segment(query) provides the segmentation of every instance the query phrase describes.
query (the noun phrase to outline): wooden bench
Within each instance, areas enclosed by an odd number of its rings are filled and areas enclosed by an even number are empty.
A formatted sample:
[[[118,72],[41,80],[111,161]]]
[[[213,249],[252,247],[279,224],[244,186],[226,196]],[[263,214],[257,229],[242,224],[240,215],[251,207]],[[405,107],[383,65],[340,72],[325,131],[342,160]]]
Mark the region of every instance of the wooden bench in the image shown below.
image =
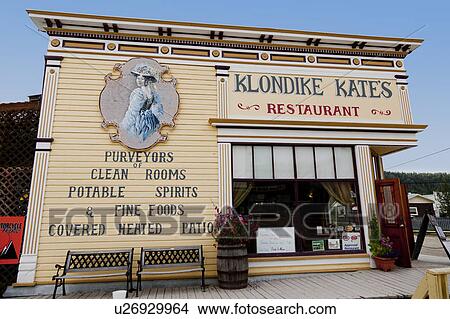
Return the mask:
[[[68,251],[65,260],[64,266],[56,264],[57,272],[52,278],[55,282],[53,297],[55,300],[57,289],[58,287],[62,286],[63,290],[63,295],[66,295],[65,284],[66,279],[79,279],[90,278],[113,277],[125,276],[127,280],[127,293],[133,289],[132,282],[132,271],[133,249],[129,249],[127,250],[86,251]],[[94,272],[104,272],[99,274]],[[60,274],[60,269],[63,272]]]
[[[203,246],[187,246],[185,247],[163,248],[141,248],[141,252],[140,259],[136,262],[138,263],[137,278],[137,283],[136,296],[138,296],[138,291],[142,289],[142,275],[156,275],[181,273],[201,271],[201,285],[203,292],[205,288],[205,279],[204,277],[205,269],[204,265]],[[161,271],[155,270],[159,268],[169,268]],[[172,270],[170,268],[183,268]]]

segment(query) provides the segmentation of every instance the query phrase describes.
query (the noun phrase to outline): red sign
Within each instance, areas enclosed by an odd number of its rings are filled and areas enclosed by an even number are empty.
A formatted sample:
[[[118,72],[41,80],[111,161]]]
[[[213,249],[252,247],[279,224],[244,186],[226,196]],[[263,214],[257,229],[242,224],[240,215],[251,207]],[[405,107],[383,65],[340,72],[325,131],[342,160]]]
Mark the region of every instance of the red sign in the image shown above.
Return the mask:
[[[25,216],[18,217],[0,216],[0,264],[18,264],[19,260],[23,234]]]

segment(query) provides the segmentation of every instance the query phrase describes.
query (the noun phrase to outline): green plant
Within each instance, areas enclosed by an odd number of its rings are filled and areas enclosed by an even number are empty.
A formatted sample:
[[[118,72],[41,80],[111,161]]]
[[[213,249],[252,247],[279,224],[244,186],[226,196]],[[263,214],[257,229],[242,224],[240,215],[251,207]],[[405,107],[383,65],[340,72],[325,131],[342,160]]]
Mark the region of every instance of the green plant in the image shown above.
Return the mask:
[[[377,216],[374,214],[369,223],[369,233],[370,239],[371,241],[375,241],[380,239],[380,229],[378,221]]]
[[[216,216],[214,226],[213,236],[218,244],[225,245],[242,245],[246,244],[249,238],[249,232],[248,221],[245,220],[242,215],[238,214],[233,208],[227,207],[221,210],[215,207],[216,212]]]
[[[394,242],[390,241],[389,237],[383,236],[382,235],[381,239],[374,239],[370,241],[369,245],[372,256],[379,257],[389,258],[390,257],[395,257],[395,255],[393,247],[393,243]]]

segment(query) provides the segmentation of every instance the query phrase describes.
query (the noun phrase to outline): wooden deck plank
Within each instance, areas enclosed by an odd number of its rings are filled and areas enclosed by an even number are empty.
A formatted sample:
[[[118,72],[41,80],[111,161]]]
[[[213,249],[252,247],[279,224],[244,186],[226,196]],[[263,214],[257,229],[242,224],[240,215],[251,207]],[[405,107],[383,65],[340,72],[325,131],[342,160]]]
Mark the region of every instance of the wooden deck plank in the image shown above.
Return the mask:
[[[230,299],[235,298],[232,296],[234,296],[231,291],[217,287],[217,291],[222,299]]]
[[[260,294],[258,290],[256,289],[249,283],[249,284],[246,289],[244,289],[241,291],[244,295],[246,299],[264,299],[264,295]]]
[[[276,290],[270,282],[272,281],[264,281],[260,283],[260,285],[261,289],[265,290],[269,295],[270,296],[269,299],[283,299],[285,298],[282,293],[282,292]]]
[[[344,297],[342,290],[342,284],[331,277],[329,281],[325,278],[328,276],[326,276],[320,274],[320,275],[316,276],[312,282],[312,284],[316,285],[318,287],[317,290],[318,294],[320,298],[333,298]],[[333,283],[337,284],[333,287],[336,289],[330,289],[330,284],[332,284]],[[349,292],[347,290],[347,296]],[[333,274],[330,275],[333,276]]]
[[[340,290],[344,295],[351,296],[351,298],[360,298],[363,294],[367,293],[367,285],[363,282],[357,285],[353,284],[354,280],[353,273],[346,274],[346,277],[340,273],[335,273],[332,278],[329,278],[330,282],[331,282],[340,286]],[[347,298],[346,296],[342,298]]]
[[[186,299],[187,297],[186,287],[180,287],[179,289],[179,293],[180,299]]]
[[[244,288],[242,289],[237,289],[232,291],[237,295],[238,300],[239,299],[244,299],[246,298],[242,291],[246,289]]]
[[[399,277],[395,277],[390,275],[379,274],[374,272],[371,277],[371,282],[375,282],[381,285],[387,290],[391,291],[394,290],[399,292],[400,293],[408,292],[416,286],[415,284],[408,284],[411,280],[411,278],[407,278],[399,280]]]
[[[295,282],[302,287],[301,291],[305,292],[305,294],[303,294],[302,298],[309,298],[313,299],[317,298],[321,298],[320,293],[317,292],[317,285],[316,287],[313,283],[314,278],[312,281],[310,278],[295,278]]]
[[[388,293],[392,293],[392,290],[396,291],[400,294],[410,294],[415,288],[419,284],[410,283],[412,279],[407,277],[401,277],[402,281],[397,280],[400,278],[398,274],[395,275],[391,274],[384,274],[380,272],[374,271],[371,273],[371,277],[373,280],[383,284],[386,290],[391,291]]]
[[[374,278],[378,284],[384,288],[384,293],[381,293],[380,296],[398,296],[407,295],[411,293],[415,286],[409,286],[404,284],[406,283],[402,282],[398,282],[395,278],[389,278],[381,277],[381,276],[377,274]]]
[[[172,299],[172,292],[174,288],[173,287],[169,287],[165,289],[164,294],[164,299]]]
[[[217,286],[217,290],[219,294],[220,294],[222,298],[226,299],[230,299],[237,298],[236,294],[231,290],[225,289],[218,287]]]
[[[281,292],[282,296],[287,299],[292,298],[297,298],[298,290],[298,288],[293,287],[295,286],[290,285],[289,280],[282,280],[278,281],[271,281],[269,284],[274,287],[274,289]]]
[[[395,290],[396,289],[393,290],[383,282],[373,277],[371,277],[366,279],[366,282],[362,284],[363,289],[359,292],[359,297],[362,298],[369,298],[385,296],[394,296],[399,295],[399,291]]]
[[[377,293],[382,291],[378,285],[370,284],[369,285],[370,279],[361,280],[358,276],[355,277],[353,273],[349,274],[339,273],[340,274],[334,274],[333,282],[338,282],[344,287],[345,287],[348,294],[352,298],[359,298],[363,297],[367,298],[374,294],[373,293],[375,290]],[[358,285],[354,285],[353,282],[358,282]]]
[[[214,286],[207,286],[206,289],[207,297],[205,298],[210,299],[218,299],[218,295],[216,289],[215,291]]]
[[[112,297],[112,293],[110,292],[105,292],[101,295],[100,299],[110,299]],[[134,292],[133,295],[134,297]]]
[[[164,292],[165,288],[161,287],[158,287],[156,290],[156,294],[155,299],[164,299]]]
[[[327,298],[330,298],[328,296],[332,295],[331,298],[348,298],[349,296],[352,297],[353,290],[351,289],[347,286],[345,281],[342,281],[336,280],[337,276],[331,276],[321,275],[323,276],[318,276],[316,280],[319,284],[324,286],[327,293]]]
[[[393,271],[385,273],[378,270],[367,270],[351,272],[322,273],[300,274],[281,279],[268,279],[249,282],[248,288],[236,290],[227,290],[214,286],[207,286],[204,293],[200,286],[156,288],[148,281],[143,282],[145,287],[139,294],[139,298],[144,299],[231,299],[245,299],[249,298],[266,299],[275,299],[292,298],[296,299],[307,298],[367,298],[390,297],[400,297],[411,296],[427,269],[439,268],[443,265],[426,263],[414,261],[413,268],[404,268],[396,267]],[[67,296],[62,296],[60,288],[57,299],[101,299],[112,298],[112,292],[99,290],[69,293],[71,289],[69,283]],[[39,295],[32,298],[46,299],[53,297],[50,295]],[[134,298],[135,293],[131,293],[130,298]]]
[[[187,287],[188,295],[188,299],[196,299],[197,297],[195,291],[195,287],[190,286],[192,287]]]
[[[96,299],[96,295],[97,296],[99,295],[99,291],[89,291],[91,292],[87,292],[83,297],[83,299]]]
[[[311,281],[310,282],[311,285],[317,287],[313,290],[315,291],[318,298],[337,298],[336,294],[340,294],[339,293],[338,291],[332,291],[327,283],[323,281],[322,276],[317,276]],[[343,288],[339,285],[337,286],[339,290],[339,291]]]
[[[198,288],[199,289],[198,287],[191,287],[192,289],[192,291],[195,297],[193,298],[197,299],[201,299],[202,297],[201,293],[200,295]]]
[[[157,297],[157,288],[147,288],[148,290],[148,294],[147,299],[156,299]]]
[[[265,291],[265,289],[261,287],[260,282],[256,282],[248,284],[256,291],[258,291],[258,294],[262,296],[263,299],[271,299],[271,295]]]
[[[178,286],[177,288],[173,288],[172,293],[172,299],[180,299],[180,290]]]
[[[295,298],[298,299],[304,299],[308,298],[306,294],[309,289],[309,287],[306,287],[303,282],[302,283],[303,278],[292,278],[291,280],[292,284],[296,286],[297,288],[297,292]]]

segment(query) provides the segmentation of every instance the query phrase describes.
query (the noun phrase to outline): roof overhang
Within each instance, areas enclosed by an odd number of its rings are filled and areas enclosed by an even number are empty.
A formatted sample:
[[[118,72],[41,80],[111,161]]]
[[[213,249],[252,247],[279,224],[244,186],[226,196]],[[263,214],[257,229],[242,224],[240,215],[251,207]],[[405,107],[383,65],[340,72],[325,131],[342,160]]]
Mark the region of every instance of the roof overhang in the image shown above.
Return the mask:
[[[415,202],[411,200],[418,198],[419,198],[424,201],[428,203],[434,203],[434,201],[420,194],[411,194],[408,197],[408,201],[409,199],[410,203],[421,203],[419,202]]]
[[[417,146],[417,140],[416,133],[423,131],[427,125],[363,123],[325,122],[287,121],[269,120],[271,121],[257,120],[223,119],[215,119],[213,118],[209,120],[211,126],[218,127],[217,136],[219,142],[230,143],[270,143],[281,144],[350,145],[369,145],[374,152],[380,155],[384,155],[400,151],[409,148]]]
[[[220,41],[224,42],[280,45],[296,47],[325,48],[339,49],[375,55],[383,55],[390,54],[399,57],[404,57],[422,44],[423,40],[408,37],[402,38],[332,33],[304,31],[255,27],[183,22],[169,21],[135,18],[115,17],[73,13],[27,10],[28,14],[39,30],[51,34],[60,32],[85,33],[91,36],[105,34],[113,36],[128,35],[135,35],[188,39],[203,41]]]

